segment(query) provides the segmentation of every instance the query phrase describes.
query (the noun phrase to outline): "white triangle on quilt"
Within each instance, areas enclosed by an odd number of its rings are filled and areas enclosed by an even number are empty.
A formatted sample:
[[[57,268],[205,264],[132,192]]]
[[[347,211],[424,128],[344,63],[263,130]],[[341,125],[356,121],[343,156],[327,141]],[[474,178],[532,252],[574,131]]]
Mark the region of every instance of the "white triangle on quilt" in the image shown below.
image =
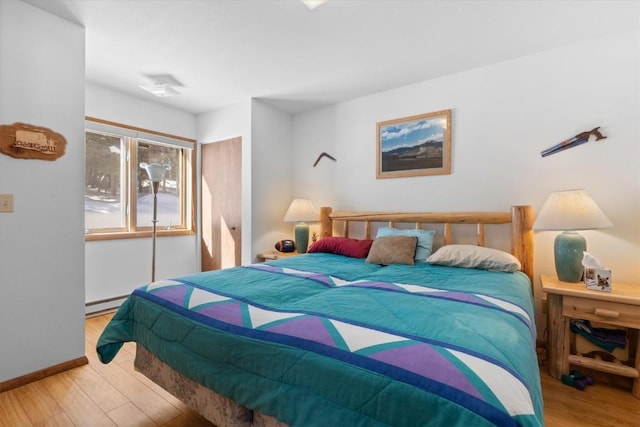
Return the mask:
[[[476,296],[500,307],[508,311],[513,312],[519,314],[525,318],[530,322],[530,319],[528,313],[520,307],[507,301],[502,300],[492,297],[485,295],[477,294],[473,294]]]
[[[379,331],[334,320],[330,320],[330,321],[339,333],[347,345],[350,351],[355,352],[365,348],[377,345],[403,341],[407,341],[408,338]]]
[[[262,309],[255,306],[249,305],[248,308],[252,326],[254,329],[276,321],[298,317],[305,315],[302,313],[279,312]]]
[[[147,286],[146,290],[149,291],[156,290],[162,288],[171,286],[182,285],[182,283],[177,281],[171,280],[160,280],[151,283]]]
[[[283,273],[288,274],[302,276],[307,276],[317,274],[317,273],[310,272],[288,268],[286,268],[286,267],[282,269]]]
[[[342,279],[333,276],[329,276],[335,286],[338,287],[350,285],[359,283],[366,282],[366,280],[362,280],[350,281]]]
[[[446,349],[452,354],[471,369],[485,384],[499,400],[511,416],[524,415],[530,415],[534,414],[533,404],[529,393],[525,385],[517,378],[501,367],[490,362],[463,352],[450,349]]]
[[[395,283],[393,284],[404,289],[412,293],[429,293],[444,292],[443,290],[431,288],[429,287],[416,285],[406,284]]]
[[[232,298],[226,296],[220,295],[200,289],[194,288],[189,299],[189,303],[188,308],[191,309],[195,307],[200,305],[229,300]]]
[[[249,265],[251,268],[262,269],[269,269],[273,268],[269,265],[265,264],[262,262],[256,262],[258,263],[253,263]]]

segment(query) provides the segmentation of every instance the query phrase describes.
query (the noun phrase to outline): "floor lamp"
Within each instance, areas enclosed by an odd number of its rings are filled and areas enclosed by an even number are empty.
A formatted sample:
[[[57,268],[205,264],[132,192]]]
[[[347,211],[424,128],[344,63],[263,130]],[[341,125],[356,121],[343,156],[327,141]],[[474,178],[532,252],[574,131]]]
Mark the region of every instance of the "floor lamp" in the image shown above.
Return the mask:
[[[156,248],[157,204],[157,195],[160,183],[167,168],[167,166],[156,163],[146,164],[148,163],[141,163],[140,167],[146,170],[147,173],[152,185],[151,185],[153,196],[152,238],[152,276],[151,281],[155,282],[155,268]]]

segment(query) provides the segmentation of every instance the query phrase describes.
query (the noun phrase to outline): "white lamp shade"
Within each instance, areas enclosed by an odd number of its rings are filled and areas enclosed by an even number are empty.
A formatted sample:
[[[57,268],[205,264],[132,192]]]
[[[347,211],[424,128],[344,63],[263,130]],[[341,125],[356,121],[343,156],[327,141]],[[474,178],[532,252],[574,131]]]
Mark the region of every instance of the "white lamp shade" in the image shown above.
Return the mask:
[[[309,199],[294,199],[291,204],[284,217],[284,222],[297,222],[318,221],[318,213]]]
[[[560,231],[575,230],[586,230],[608,228],[614,226],[611,222],[588,194],[582,189],[576,190],[567,190],[550,193],[543,205],[539,213],[533,226],[533,230],[556,230]]]
[[[150,180],[153,182],[160,182],[166,170],[168,170],[168,166],[157,163],[153,163],[149,164],[145,163],[140,163],[140,167],[146,170]]]

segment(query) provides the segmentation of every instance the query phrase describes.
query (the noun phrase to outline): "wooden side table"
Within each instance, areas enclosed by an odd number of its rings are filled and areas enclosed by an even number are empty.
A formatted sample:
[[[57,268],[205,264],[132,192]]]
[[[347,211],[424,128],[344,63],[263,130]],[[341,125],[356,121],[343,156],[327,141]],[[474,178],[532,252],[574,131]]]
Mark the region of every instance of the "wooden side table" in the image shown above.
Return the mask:
[[[292,252],[279,252],[275,250],[263,252],[257,254],[257,258],[258,258],[260,262],[268,261],[285,258],[291,257],[299,255],[296,251]]]
[[[640,285],[631,285],[619,283],[613,283],[611,292],[588,290],[583,283],[568,283],[559,281],[555,276],[540,276],[543,291],[547,293],[548,324],[549,340],[548,344],[549,374],[559,380],[563,374],[569,374],[569,365],[574,365],[632,378],[634,379],[632,393],[635,397],[640,399]],[[616,327],[624,327],[637,338],[634,367],[576,355],[570,353],[570,318],[588,320]]]

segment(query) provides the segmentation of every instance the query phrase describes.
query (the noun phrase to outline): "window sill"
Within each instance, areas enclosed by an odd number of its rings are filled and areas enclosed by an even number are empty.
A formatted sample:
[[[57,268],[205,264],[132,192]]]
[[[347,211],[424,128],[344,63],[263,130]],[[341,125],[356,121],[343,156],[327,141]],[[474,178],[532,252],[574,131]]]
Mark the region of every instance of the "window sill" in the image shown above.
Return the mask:
[[[152,238],[152,230],[147,231],[125,232],[108,232],[104,233],[96,232],[85,234],[85,241],[92,241],[113,240],[137,238]],[[157,230],[157,238],[164,237],[194,235],[196,230],[184,229],[175,229],[173,230]]]

